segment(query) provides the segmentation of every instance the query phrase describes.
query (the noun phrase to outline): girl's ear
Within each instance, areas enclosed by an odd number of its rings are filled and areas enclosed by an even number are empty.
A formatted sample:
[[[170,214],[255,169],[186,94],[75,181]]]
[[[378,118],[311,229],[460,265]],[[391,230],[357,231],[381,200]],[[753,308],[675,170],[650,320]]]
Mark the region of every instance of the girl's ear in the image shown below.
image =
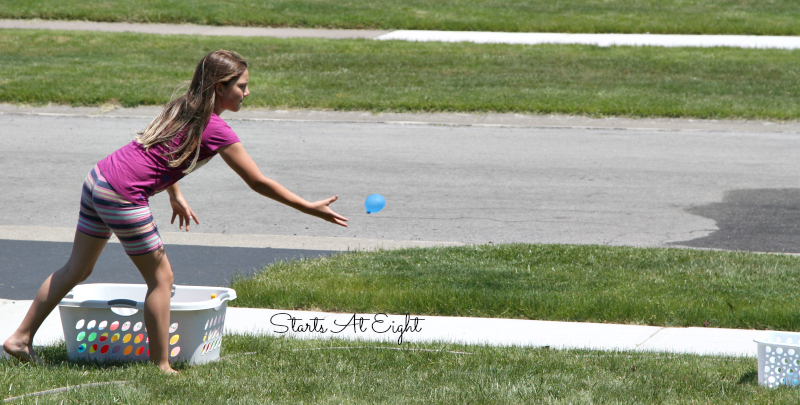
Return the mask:
[[[216,84],[215,85],[215,94],[218,96],[222,96],[222,92],[221,88],[223,85],[222,83],[218,83]]]

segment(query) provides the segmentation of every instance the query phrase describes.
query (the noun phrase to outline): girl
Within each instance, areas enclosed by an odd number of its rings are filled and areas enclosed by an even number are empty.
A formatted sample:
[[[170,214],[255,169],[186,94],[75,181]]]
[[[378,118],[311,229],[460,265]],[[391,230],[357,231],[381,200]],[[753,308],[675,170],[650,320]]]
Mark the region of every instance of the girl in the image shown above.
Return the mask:
[[[237,112],[241,107],[243,99],[249,95],[247,62],[235,52],[220,50],[208,54],[198,64],[186,93],[169,103],[157,118],[133,141],[97,163],[84,182],[78,223],[71,255],[66,264],[44,281],[18,330],[3,345],[4,351],[23,361],[42,362],[32,347],[34,335],[46,317],[73,287],[88,277],[112,233],[116,234],[123,247],[142,275],[148,288],[145,299],[144,315],[150,343],[150,360],[164,372],[175,373],[168,362],[168,331],[170,312],[170,298],[173,274],[148,205],[149,197],[163,190],[167,191],[173,211],[171,224],[179,218],[179,230],[185,226],[187,231],[192,220],[199,224],[198,219],[182,195],[177,183],[183,176],[200,167],[217,153],[256,192],[308,214],[345,227],[349,221],[328,206],[337,200],[337,196],[311,203],[297,196],[276,182],[263,176],[233,131],[219,116],[226,110]]]

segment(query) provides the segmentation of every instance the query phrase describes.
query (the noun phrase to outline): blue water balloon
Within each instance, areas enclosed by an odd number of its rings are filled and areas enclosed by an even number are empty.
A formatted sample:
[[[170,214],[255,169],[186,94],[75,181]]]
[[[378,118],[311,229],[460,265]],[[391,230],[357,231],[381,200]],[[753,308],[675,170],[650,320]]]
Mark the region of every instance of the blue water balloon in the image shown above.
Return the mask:
[[[368,196],[365,202],[365,206],[367,214],[376,213],[383,209],[385,205],[385,198],[381,195],[377,194],[373,194]]]

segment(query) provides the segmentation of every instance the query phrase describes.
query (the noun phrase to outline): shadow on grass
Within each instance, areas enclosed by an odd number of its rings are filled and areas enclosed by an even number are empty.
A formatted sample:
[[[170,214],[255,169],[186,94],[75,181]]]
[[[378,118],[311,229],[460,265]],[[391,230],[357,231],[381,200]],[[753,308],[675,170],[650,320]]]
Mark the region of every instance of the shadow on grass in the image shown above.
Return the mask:
[[[754,370],[746,373],[742,376],[738,382],[738,384],[743,385],[757,385],[758,375],[757,371]]]

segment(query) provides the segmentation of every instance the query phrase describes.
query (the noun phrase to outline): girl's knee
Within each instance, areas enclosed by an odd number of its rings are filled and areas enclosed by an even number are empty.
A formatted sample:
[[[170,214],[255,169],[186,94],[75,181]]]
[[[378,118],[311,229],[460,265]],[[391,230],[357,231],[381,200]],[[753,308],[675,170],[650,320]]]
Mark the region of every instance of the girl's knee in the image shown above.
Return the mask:
[[[167,284],[171,287],[174,281],[174,275],[172,271],[170,266],[166,266],[166,268],[162,270],[160,269],[159,273],[157,276],[159,282],[162,282]]]
[[[75,264],[69,261],[61,269],[62,273],[71,281],[72,281],[76,284],[84,281],[91,275],[93,271],[93,267],[86,264]]]

